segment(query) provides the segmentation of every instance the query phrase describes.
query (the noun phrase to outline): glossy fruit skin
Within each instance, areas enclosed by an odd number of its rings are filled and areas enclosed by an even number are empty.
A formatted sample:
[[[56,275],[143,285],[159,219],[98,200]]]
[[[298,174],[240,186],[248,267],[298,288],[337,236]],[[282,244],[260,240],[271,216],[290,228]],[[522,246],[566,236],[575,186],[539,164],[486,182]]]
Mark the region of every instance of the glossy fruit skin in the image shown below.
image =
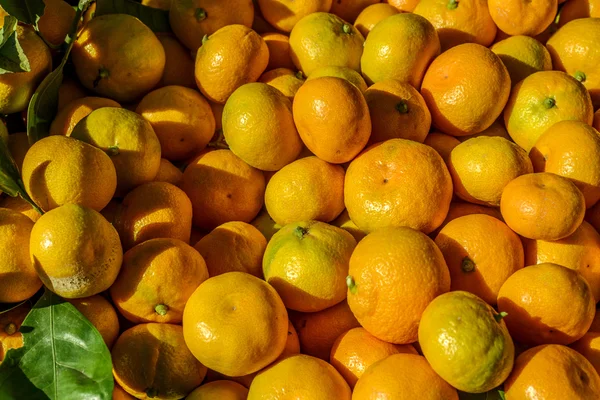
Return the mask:
[[[367,85],[364,79],[360,73],[352,69],[347,67],[333,66],[325,66],[319,68],[315,70],[308,76],[307,80],[309,80],[327,76],[343,78],[354,84],[363,94],[367,89]]]
[[[101,97],[82,97],[84,98],[77,99],[64,106],[55,117],[50,127],[50,135],[59,135],[70,136],[74,128],[80,120],[84,118],[97,108],[108,107],[121,108],[120,104],[113,100]]]
[[[406,227],[380,229],[367,235],[356,247],[350,260],[349,275],[347,279],[348,289],[348,303],[356,318],[367,331],[377,338],[391,343],[400,344],[414,343],[417,339],[417,332],[422,313],[433,299],[450,289],[450,275],[442,254],[434,242],[423,233]],[[378,299],[383,295],[390,300],[382,304]]]
[[[458,394],[456,390],[436,374],[424,357],[416,354],[395,354],[381,360],[369,367],[358,381],[353,391],[353,400],[366,400],[375,399],[381,396],[401,400],[407,400],[417,398],[427,400],[458,400]]]
[[[422,351],[436,373],[459,390],[475,393],[485,392],[497,386],[507,378],[513,366],[514,356],[514,346],[505,324],[494,309],[474,294],[462,291],[454,291],[438,297],[425,310],[419,326],[419,342]]]
[[[507,0],[503,1],[495,0],[490,0],[488,3],[491,17],[500,30],[512,36],[519,35],[535,36],[541,34],[553,21],[557,13],[557,8],[558,4],[557,0],[535,0],[530,2],[521,0]]]
[[[391,5],[384,3],[375,3],[365,8],[357,17],[354,24],[361,34],[366,38],[372,29],[380,22],[387,17],[398,14],[398,10]]]
[[[284,304],[275,290],[265,282],[249,274],[241,272],[230,272],[208,279],[196,289],[186,304],[183,316],[184,335],[186,344],[197,359],[209,368],[228,376],[242,376],[258,371],[273,362],[283,351],[287,338],[288,317]]]
[[[101,295],[96,295],[85,298],[73,299],[68,300],[81,314],[91,322],[101,335],[107,347],[111,349],[114,343],[117,339],[119,335],[120,329],[119,321],[117,313],[109,301]]]
[[[519,82],[535,72],[552,70],[552,62],[550,54],[544,45],[532,37],[520,35],[521,36],[512,36],[495,43],[490,49],[501,58],[509,73],[511,80],[511,86],[515,86]]]
[[[328,13],[332,6],[332,0],[310,0],[299,2],[291,0],[257,0],[263,16],[272,26],[283,32],[291,32],[296,24],[302,19],[307,16],[314,13],[321,12]]]
[[[259,77],[258,82],[266,84],[278,90],[292,102],[299,88],[303,85],[305,81],[303,77],[299,77],[300,74],[291,69],[285,68],[277,68],[266,72]]]
[[[72,23],[75,16],[75,10],[66,2],[62,0],[42,0],[45,6],[44,13],[40,18],[38,22],[39,32],[46,41],[55,46],[60,46],[64,41],[66,36],[71,29]]]
[[[525,400],[530,399],[534,396],[544,399],[556,397],[560,398],[578,400],[597,398],[600,388],[600,378],[590,363],[581,355],[574,350],[564,346],[552,344],[534,347],[521,354],[516,360],[513,371],[506,381],[504,386],[507,399]]]
[[[590,18],[588,17],[596,18],[600,17],[600,3],[596,0],[576,0],[563,5],[560,12],[560,16],[558,24],[559,28],[563,26],[570,21],[581,18]]]
[[[186,397],[186,400],[246,400],[248,393],[248,389],[238,383],[227,380],[221,380],[205,383],[197,388]]]
[[[265,41],[269,50],[269,62],[266,69],[268,71],[279,68],[295,69],[290,53],[289,36],[278,32],[270,32],[261,34],[261,36]]]
[[[434,132],[428,133],[423,143],[431,147],[441,156],[444,161],[447,166],[451,152],[455,147],[461,143],[456,137],[439,132],[435,131]]]

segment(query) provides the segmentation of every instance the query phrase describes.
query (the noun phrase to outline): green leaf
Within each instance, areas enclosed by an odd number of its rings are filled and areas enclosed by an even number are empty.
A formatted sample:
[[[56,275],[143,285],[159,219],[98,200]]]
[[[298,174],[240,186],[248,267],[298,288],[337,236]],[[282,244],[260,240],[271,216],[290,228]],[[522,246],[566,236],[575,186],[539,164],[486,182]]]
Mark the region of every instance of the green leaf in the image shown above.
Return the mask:
[[[10,15],[16,18],[21,22],[26,24],[33,25],[37,29],[40,17],[44,14],[45,4],[43,0],[0,0],[0,6]]]
[[[99,16],[109,14],[128,14],[136,17],[155,32],[170,32],[169,13],[168,11],[146,6],[132,0],[97,0],[96,7],[95,16]]]
[[[16,30],[18,20],[14,17],[9,15],[4,17],[4,24],[0,31],[0,74],[22,72],[30,72],[31,68],[28,59],[23,50],[18,40]]]
[[[24,346],[19,349],[13,349],[7,352],[5,360],[0,365],[0,399],[26,399],[77,400],[84,399],[111,400],[114,386],[110,353],[100,334],[94,327],[74,306],[47,290],[33,308],[24,321],[20,330],[23,334]]]

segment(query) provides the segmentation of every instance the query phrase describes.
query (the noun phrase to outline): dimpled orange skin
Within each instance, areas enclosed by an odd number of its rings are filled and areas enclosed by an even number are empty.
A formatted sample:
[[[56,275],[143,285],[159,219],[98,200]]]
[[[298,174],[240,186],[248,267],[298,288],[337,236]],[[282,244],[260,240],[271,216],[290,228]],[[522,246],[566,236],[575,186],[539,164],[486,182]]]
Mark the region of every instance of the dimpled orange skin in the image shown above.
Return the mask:
[[[384,3],[375,3],[363,9],[356,19],[354,24],[361,34],[366,38],[371,30],[380,22],[387,17],[397,14],[399,11],[392,5]]]
[[[184,172],[182,187],[192,202],[193,214],[193,223],[196,227],[210,230],[226,222],[233,221],[250,222],[256,217],[263,205],[265,189],[265,180],[262,172],[248,165],[228,150],[214,150],[200,155],[188,165]]]
[[[293,104],[293,118],[301,138],[309,150],[324,161],[339,164],[352,160],[364,147],[367,143],[371,134],[371,121],[367,104],[363,95],[358,88],[346,80],[335,77],[324,77],[306,81],[296,94]]]
[[[525,252],[525,265],[531,265],[543,263],[554,263],[577,271],[583,275],[590,285],[595,299],[600,299],[600,234],[588,223],[585,220],[578,229],[571,235],[563,239],[556,241],[548,241],[525,239],[523,241]]]
[[[432,24],[423,17],[415,14],[401,13],[389,17],[377,24],[371,31],[365,42],[361,63],[362,72],[368,84],[390,79],[396,79],[410,84],[416,88],[420,88],[425,72],[433,59],[440,54],[440,42],[436,31]]]
[[[470,0],[466,1],[448,0],[420,0],[413,12],[428,19],[437,30],[441,45],[441,51],[443,52],[452,47],[465,43],[476,43],[487,47],[491,45],[494,40],[497,30],[496,26],[491,18],[486,0]]]
[[[348,303],[353,313],[364,328],[377,338],[391,343],[402,344],[416,342],[419,320],[424,310],[431,301],[439,295],[448,292],[450,288],[450,274],[442,253],[432,240],[422,233],[406,227],[381,229],[366,236],[356,247],[350,259],[348,283]],[[378,300],[384,296],[385,302]]]
[[[333,0],[331,8],[329,12],[338,16],[344,20],[350,23],[354,23],[358,16],[365,8],[369,6],[380,2],[380,0]]]
[[[550,173],[525,174],[510,182],[504,189],[501,202],[501,211],[505,221],[511,229],[520,235],[530,239],[559,240],[572,234],[582,223],[585,213],[585,199],[580,190],[569,179]]]
[[[320,12],[329,12],[332,6],[332,0],[307,0],[299,2],[292,0],[257,0],[262,14],[269,24],[281,31],[286,32],[291,32],[296,23],[306,16],[313,13]]]
[[[72,22],[75,17],[75,11],[70,4],[62,0],[43,0],[45,6],[43,15],[39,19],[38,24],[39,32],[46,41],[55,46],[60,46],[64,41],[66,36],[71,29]]]
[[[461,143],[456,137],[442,133],[438,132],[430,132],[425,138],[423,143],[433,148],[443,159],[447,166],[448,164],[449,158],[452,150]]]
[[[23,339],[22,334],[19,330],[24,320],[31,309],[31,305],[27,302],[11,310],[0,314],[0,364],[4,359],[7,352],[11,349],[19,348],[23,346]]]
[[[113,100],[100,97],[82,97],[84,98],[74,100],[68,104],[61,110],[58,113],[52,122],[50,129],[50,135],[59,135],[70,136],[71,133],[76,124],[82,119],[88,115],[94,110],[104,107],[113,107],[120,108],[120,104]]]
[[[596,0],[573,0],[563,5],[560,11],[560,17],[558,23],[558,28],[573,20],[581,18],[600,18],[600,1]]]
[[[553,21],[556,15],[558,3],[557,0],[534,0],[530,1],[522,0],[489,0],[488,5],[490,14],[494,22],[500,30],[512,36],[519,35],[535,36],[543,32]]]
[[[412,140],[423,143],[429,131],[431,124],[431,115],[423,98],[419,92],[409,84],[394,80],[384,80],[376,83],[369,87],[364,93],[369,110],[372,123],[372,130],[369,143],[375,143],[396,138]]]
[[[303,85],[305,81],[303,77],[298,77],[302,75],[290,69],[286,68],[278,68],[266,72],[257,80],[262,83],[265,83],[277,89],[287,97],[292,102],[299,88]]]
[[[324,361],[304,354],[300,354],[282,360],[257,375],[251,384],[247,400],[280,399],[287,398],[309,400],[350,400],[352,395],[349,387],[342,377],[331,365]]]
[[[114,224],[121,238],[125,250],[129,249],[138,244],[153,238],[171,238],[178,239],[184,242],[189,242],[192,220],[192,205],[190,200],[182,190],[172,184],[164,182],[151,182],[140,186],[130,192],[123,200],[121,208],[116,216]]]
[[[181,185],[183,178],[183,172],[169,161],[161,157],[160,165],[159,169],[154,181],[159,182],[167,182],[179,187]]]
[[[229,376],[240,376],[250,374],[267,366],[281,354],[286,344],[288,333],[288,315],[283,303],[275,290],[264,281],[249,274],[241,272],[230,272],[209,279],[199,286],[189,299],[184,310],[183,321],[185,342],[196,358],[210,369]]]
[[[119,334],[120,327],[117,313],[112,305],[101,295],[95,295],[90,297],[77,299],[69,299],[68,301],[85,317],[86,317],[99,332],[108,348],[111,349]]]
[[[363,327],[351,329],[338,337],[331,350],[330,358],[330,362],[344,378],[351,388],[355,387],[356,383],[369,367],[378,361],[394,354],[406,353],[411,354],[418,354],[414,347],[410,344],[400,345],[396,345],[379,340],[366,331]]]
[[[571,179],[584,195],[587,209],[592,206],[600,199],[600,133],[595,129],[587,124],[580,121],[561,121],[548,128],[536,142],[529,154],[536,172],[551,172]]]
[[[431,400],[458,400],[458,394],[456,390],[436,374],[424,357],[416,354],[394,354],[375,363],[364,373],[355,386],[353,394],[353,400],[370,400],[384,398],[398,400],[410,400],[414,399]]]
[[[196,88],[194,73],[195,69],[195,63],[188,49],[181,44],[178,39],[171,34],[167,33],[158,33],[157,36],[163,47],[165,52],[165,59],[166,59],[164,71],[161,79],[157,87],[162,87],[172,85],[177,85],[192,88]]]
[[[411,13],[415,8],[419,2],[418,0],[385,0],[382,2],[388,3],[393,6],[400,12]]]
[[[385,142],[371,146],[351,162],[346,172],[344,192],[345,204],[351,219],[362,231],[371,232],[380,228],[392,226],[408,226],[429,233],[436,229],[443,221],[446,216],[452,196],[452,183],[450,174],[442,158],[433,148],[416,142],[403,139],[392,139]]]
[[[509,73],[510,74],[512,87],[520,81],[535,72],[546,70],[552,70],[552,61],[549,53],[547,49],[540,41],[528,36],[512,36],[503,40],[495,42],[490,49],[501,58]]]
[[[425,74],[421,88],[421,92],[432,115],[433,126],[445,133],[457,136],[462,136],[479,133],[489,127],[501,114],[510,94],[511,83],[509,73],[499,57],[490,50],[480,45],[472,43],[458,45],[445,52],[434,60]]]
[[[524,254],[523,247],[519,238],[506,224],[494,217],[482,214],[472,214],[457,218],[448,223],[439,233],[435,239],[436,245],[440,248],[450,272],[452,291],[461,290],[470,292],[478,296],[492,306],[496,305],[498,293],[501,287],[509,277],[524,266]]]
[[[599,354],[600,346],[600,332],[593,332],[590,330],[580,339],[569,346],[581,354],[592,364],[596,371],[596,372],[600,374],[600,358]]]
[[[229,97],[236,89],[244,84],[257,81],[268,65],[269,57],[269,50],[264,40],[254,30],[242,25],[229,25],[220,29],[208,37],[208,39],[198,50],[195,67],[195,75],[197,86],[206,98],[214,102],[224,104]]]
[[[290,51],[289,36],[276,32],[261,33],[261,36],[265,42],[269,50],[269,61],[266,70],[268,71],[279,68],[296,69],[290,55]]]
[[[207,383],[205,383],[196,389],[186,397],[186,400],[247,400],[248,389],[236,382],[225,380],[220,380]]]
[[[260,278],[262,278],[262,258],[268,242],[258,229],[247,223],[239,221],[233,221],[222,224],[213,230],[197,242],[194,247],[202,256],[206,262],[208,270],[209,276],[213,277],[227,272],[236,271],[240,271],[248,273]]]
[[[23,214],[29,218],[35,223],[41,216],[30,204],[18,196],[16,197],[6,196],[0,200],[0,208],[9,209]]]
[[[149,323],[134,326],[121,334],[112,350],[113,374],[117,383],[127,392],[137,398],[144,399],[149,398],[148,393],[153,394],[157,398],[168,400],[180,399],[188,394],[201,383],[207,371],[206,367],[199,363],[185,345],[182,326],[167,324]]]
[[[172,0],[169,12],[169,21],[174,33],[181,42],[194,53],[202,44],[203,35],[211,35],[219,29],[228,25],[239,24],[249,27],[252,25],[254,17],[254,3],[250,0]]]
[[[548,399],[566,399],[581,400],[597,398],[600,391],[600,378],[590,363],[579,353],[565,346],[554,344],[538,346],[527,350],[516,358],[514,368],[504,385],[506,399],[515,400]]]

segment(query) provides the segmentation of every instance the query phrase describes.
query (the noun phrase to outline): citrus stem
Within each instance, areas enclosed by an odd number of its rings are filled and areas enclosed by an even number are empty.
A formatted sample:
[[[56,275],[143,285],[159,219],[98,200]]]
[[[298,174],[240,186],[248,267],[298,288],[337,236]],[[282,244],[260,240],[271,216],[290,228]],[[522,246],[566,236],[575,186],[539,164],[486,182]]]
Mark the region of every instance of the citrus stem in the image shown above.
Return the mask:
[[[149,388],[145,390],[146,395],[150,398],[153,398],[157,396],[158,395],[158,391],[155,389],[153,388]]]
[[[348,34],[352,33],[352,26],[349,24],[345,23],[342,27],[342,31],[346,34]]]
[[[167,313],[169,309],[168,306],[167,306],[163,304],[157,304],[154,309],[156,313],[162,316],[165,316]]]
[[[304,75],[302,71],[297,71],[297,73],[295,75],[297,79],[303,80],[305,79]]]
[[[349,290],[351,294],[356,294],[357,290],[357,285],[354,279],[351,275],[348,275],[346,278],[346,283]]]
[[[215,133],[212,140],[208,143],[207,147],[209,148],[220,149],[229,149],[229,147],[225,139],[222,129],[218,129]]]
[[[203,46],[209,39],[209,38],[208,34],[205,34],[203,37],[201,42]]]
[[[552,98],[547,98],[543,101],[543,105],[548,109],[553,108],[555,105],[555,100]]]
[[[309,231],[307,228],[300,226],[298,226],[294,231],[297,237],[298,237],[301,239],[305,237],[307,235]]]
[[[404,100],[400,100],[400,102],[396,104],[395,108],[399,113],[404,114],[408,113],[408,105],[406,101]]]
[[[450,10],[455,10],[458,6],[458,1],[456,0],[450,0],[447,5],[447,8]]]
[[[499,313],[494,315],[494,318],[498,323],[509,314],[505,312],[501,312]]]
[[[576,71],[574,75],[575,79],[582,83],[586,81],[586,75],[584,72],[580,71]]]
[[[461,270],[466,273],[473,272],[475,269],[475,263],[468,257],[466,257],[462,260],[461,265]]]
[[[17,328],[15,324],[11,322],[5,326],[4,330],[7,335],[13,335],[17,330]]]
[[[110,75],[109,71],[105,68],[101,66],[98,72],[98,75],[94,81],[93,82],[93,87],[96,88],[99,84],[101,80],[109,77]]]
[[[118,146],[109,146],[107,150],[106,151],[107,155],[111,156],[115,156],[119,154],[120,152]]]
[[[207,18],[207,12],[202,8],[197,8],[195,11],[195,16],[198,22],[202,21]]]

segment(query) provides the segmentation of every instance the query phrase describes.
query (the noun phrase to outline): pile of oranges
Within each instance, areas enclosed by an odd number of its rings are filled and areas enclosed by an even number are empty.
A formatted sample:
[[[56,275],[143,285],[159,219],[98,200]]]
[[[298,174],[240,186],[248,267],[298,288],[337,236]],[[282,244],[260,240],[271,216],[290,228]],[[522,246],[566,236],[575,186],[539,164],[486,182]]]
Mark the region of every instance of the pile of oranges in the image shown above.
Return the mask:
[[[600,3],[595,0],[401,0],[143,0],[142,4],[168,10],[172,33],[155,33],[131,14],[85,15],[70,57],[75,74],[66,77],[60,89],[58,110],[48,136],[30,145],[25,132],[1,132],[18,167],[28,196],[45,212],[41,216],[25,200],[4,196],[0,201],[0,303],[22,302],[44,286],[73,304],[96,327],[111,350],[116,399],[349,400],[402,399],[455,400],[470,393],[492,393],[510,400],[600,399],[600,313],[595,314],[600,292],[600,135],[600,105]],[[50,49],[31,29],[20,26],[18,35],[33,71],[0,76],[0,112],[7,114],[24,110],[34,88],[51,68]],[[3,351],[23,345],[18,329],[30,306],[25,304],[0,316],[0,335]],[[45,1],[48,10],[64,7],[63,0]],[[53,32],[59,43],[66,32]]]

